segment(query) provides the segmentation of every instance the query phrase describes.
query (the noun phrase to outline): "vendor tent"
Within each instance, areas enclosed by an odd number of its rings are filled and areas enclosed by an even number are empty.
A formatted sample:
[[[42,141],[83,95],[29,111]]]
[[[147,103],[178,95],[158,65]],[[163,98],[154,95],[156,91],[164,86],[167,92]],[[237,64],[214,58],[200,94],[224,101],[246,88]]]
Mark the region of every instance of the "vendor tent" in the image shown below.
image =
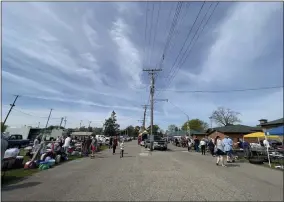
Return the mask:
[[[249,134],[242,136],[245,138],[265,138],[265,133],[263,132],[256,132],[254,133]],[[278,136],[274,135],[270,135],[269,138],[280,138]]]
[[[267,135],[269,135],[269,137],[276,135],[279,136],[283,136],[284,134],[284,126],[278,126],[280,127],[273,128],[266,131]]]

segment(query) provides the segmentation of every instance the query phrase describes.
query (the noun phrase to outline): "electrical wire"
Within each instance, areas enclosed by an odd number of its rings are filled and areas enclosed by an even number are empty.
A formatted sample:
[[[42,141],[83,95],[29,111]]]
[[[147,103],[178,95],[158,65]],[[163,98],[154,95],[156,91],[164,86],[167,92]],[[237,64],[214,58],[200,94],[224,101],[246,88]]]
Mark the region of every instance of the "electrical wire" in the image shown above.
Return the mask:
[[[283,86],[274,86],[270,87],[263,87],[257,88],[241,89],[225,90],[174,90],[166,89],[156,90],[159,91],[168,91],[180,93],[224,93],[237,92],[254,91],[264,90],[275,89],[283,88]]]
[[[210,20],[214,13],[219,3],[220,2],[217,2],[214,8],[213,9],[213,10],[205,23],[203,27],[199,33],[199,34],[196,38],[196,39],[193,44],[190,50],[189,51],[189,52],[185,58],[186,59],[182,61],[184,62],[176,68],[178,69],[176,72],[175,70],[175,75],[172,75],[170,82],[168,82],[167,88],[168,88],[175,77],[178,71],[181,67],[184,63],[188,57],[192,49],[199,38],[201,33],[202,33],[204,29]],[[187,52],[184,52],[184,56],[185,54]],[[201,22],[200,26],[202,24]],[[187,49],[188,51],[188,48]]]

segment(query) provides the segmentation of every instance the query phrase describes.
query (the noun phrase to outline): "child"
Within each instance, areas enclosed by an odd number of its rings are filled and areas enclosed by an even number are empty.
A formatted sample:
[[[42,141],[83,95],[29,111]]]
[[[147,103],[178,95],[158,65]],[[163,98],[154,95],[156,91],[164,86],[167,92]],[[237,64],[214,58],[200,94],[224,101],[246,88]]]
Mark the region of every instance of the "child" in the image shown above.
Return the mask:
[[[120,158],[124,157],[123,156],[124,150],[124,140],[122,140],[120,144],[120,151],[121,149],[120,154]]]

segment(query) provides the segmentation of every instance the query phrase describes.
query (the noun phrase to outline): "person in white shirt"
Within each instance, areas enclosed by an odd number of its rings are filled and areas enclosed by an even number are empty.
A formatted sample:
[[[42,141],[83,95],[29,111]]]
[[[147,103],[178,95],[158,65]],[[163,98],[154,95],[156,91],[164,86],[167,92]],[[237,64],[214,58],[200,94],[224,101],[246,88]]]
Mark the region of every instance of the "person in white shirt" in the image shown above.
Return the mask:
[[[221,165],[224,167],[226,167],[226,165],[224,163],[224,155],[225,155],[223,142],[222,141],[218,135],[217,137],[216,137],[214,142],[215,146],[214,150],[216,151],[217,160],[216,165],[218,166],[220,161],[221,161]]]
[[[120,144],[120,158],[123,158],[124,150],[124,140],[122,140]]]
[[[270,148],[270,144],[268,140],[265,138],[265,140],[263,140],[263,143],[266,148]]]
[[[70,134],[69,133],[64,141],[64,143],[63,147],[66,154],[68,155],[68,150],[70,146],[71,140]]]
[[[202,155],[205,155],[206,143],[205,139],[203,138],[200,142],[201,149]]]

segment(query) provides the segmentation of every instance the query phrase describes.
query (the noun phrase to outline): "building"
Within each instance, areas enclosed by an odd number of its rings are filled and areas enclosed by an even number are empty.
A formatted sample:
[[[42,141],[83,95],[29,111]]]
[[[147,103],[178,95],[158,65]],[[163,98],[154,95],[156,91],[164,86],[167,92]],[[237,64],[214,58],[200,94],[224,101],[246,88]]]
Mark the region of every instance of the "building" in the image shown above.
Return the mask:
[[[261,119],[259,120],[260,124],[257,126],[261,127],[263,132],[266,132],[267,128],[268,129],[274,128],[280,126],[284,126],[284,118],[282,118],[268,122],[268,120],[266,119]]]
[[[191,128],[190,133],[190,135],[194,138],[195,137],[200,140],[206,136],[207,135],[206,131],[200,131],[192,130]]]
[[[260,127],[254,127],[243,125],[227,125],[227,126],[212,128],[214,129],[208,129],[207,131],[207,135],[211,138],[215,139],[216,136],[219,136],[222,140],[226,135],[228,136],[235,142],[237,142],[240,137],[242,139],[244,135],[249,134],[255,132],[262,132],[262,128]]]

